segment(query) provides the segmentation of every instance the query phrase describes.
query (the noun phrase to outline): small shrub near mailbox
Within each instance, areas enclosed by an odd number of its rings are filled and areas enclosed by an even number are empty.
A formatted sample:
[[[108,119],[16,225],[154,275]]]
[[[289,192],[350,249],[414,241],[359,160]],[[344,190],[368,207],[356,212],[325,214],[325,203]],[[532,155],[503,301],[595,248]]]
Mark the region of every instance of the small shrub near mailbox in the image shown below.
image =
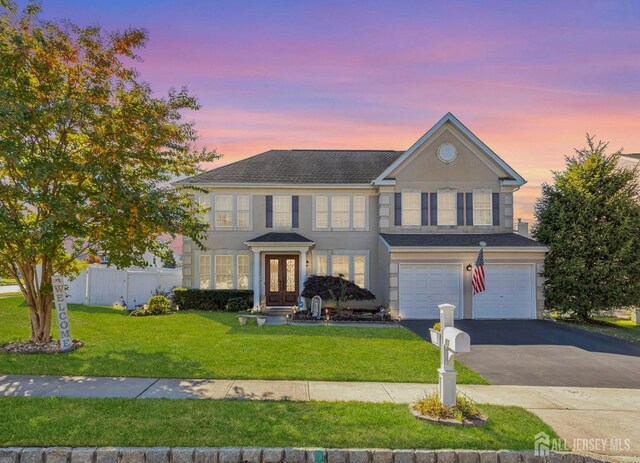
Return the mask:
[[[175,288],[173,291],[173,303],[178,306],[181,310],[224,311],[235,311],[246,310],[252,307],[253,303],[253,290],[225,290],[205,289]],[[231,303],[232,298],[242,300]]]

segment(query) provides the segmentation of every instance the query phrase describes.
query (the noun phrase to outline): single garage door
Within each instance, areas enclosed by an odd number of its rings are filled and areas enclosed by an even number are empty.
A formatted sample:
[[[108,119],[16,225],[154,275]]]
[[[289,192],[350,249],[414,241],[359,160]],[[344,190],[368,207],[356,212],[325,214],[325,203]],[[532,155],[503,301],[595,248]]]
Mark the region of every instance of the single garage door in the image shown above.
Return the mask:
[[[513,264],[485,264],[485,275],[486,291],[473,296],[473,316],[477,319],[528,319],[535,318],[535,303],[534,266],[530,264],[517,265]]]
[[[462,311],[461,284],[461,266],[449,264],[400,264],[399,271],[399,311],[401,319],[439,319],[439,313],[438,304],[449,303],[456,306],[456,318],[460,318]]]

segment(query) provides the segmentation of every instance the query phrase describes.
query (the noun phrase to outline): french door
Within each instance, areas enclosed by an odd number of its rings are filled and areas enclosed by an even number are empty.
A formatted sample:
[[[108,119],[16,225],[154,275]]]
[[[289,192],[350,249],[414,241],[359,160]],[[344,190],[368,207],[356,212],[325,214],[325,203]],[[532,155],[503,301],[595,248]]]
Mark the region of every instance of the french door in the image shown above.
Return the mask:
[[[288,306],[297,305],[299,286],[299,256],[293,255],[265,255],[266,279],[265,278],[266,287],[266,302],[268,306]]]

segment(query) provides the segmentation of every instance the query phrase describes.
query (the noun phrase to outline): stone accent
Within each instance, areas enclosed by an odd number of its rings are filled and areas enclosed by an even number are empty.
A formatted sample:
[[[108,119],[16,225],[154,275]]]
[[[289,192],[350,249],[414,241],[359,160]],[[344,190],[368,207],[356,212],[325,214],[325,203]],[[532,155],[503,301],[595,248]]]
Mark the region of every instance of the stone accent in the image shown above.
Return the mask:
[[[29,448],[12,447],[0,449],[0,463],[174,463],[340,463],[604,463],[604,460],[569,452],[550,452],[548,456],[538,456],[530,452],[502,450],[496,451],[454,450],[449,449],[435,450],[346,449],[300,448],[263,448],[259,447],[193,448],[117,448],[113,447],[99,448],[68,448],[62,447],[40,448]]]

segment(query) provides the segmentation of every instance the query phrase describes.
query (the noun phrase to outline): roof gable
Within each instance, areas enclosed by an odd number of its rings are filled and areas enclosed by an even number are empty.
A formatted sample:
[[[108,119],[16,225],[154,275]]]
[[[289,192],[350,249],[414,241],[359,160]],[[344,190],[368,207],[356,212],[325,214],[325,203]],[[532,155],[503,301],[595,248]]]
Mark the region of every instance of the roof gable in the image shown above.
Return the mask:
[[[457,119],[453,114],[449,112],[407,150],[403,155],[399,157],[380,174],[372,183],[379,185],[389,182],[388,177],[405,163],[447,123],[450,123],[475,144],[480,150],[485,155],[507,173],[510,178],[502,180],[503,184],[508,185],[521,186],[527,182],[513,169]]]

